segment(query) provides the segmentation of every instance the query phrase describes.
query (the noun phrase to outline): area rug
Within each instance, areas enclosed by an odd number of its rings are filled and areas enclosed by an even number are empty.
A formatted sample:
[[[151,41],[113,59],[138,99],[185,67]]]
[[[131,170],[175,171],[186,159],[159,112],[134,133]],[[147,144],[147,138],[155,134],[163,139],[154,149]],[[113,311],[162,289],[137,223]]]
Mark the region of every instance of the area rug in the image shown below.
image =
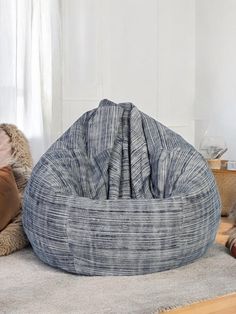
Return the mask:
[[[126,276],[118,277],[90,277],[73,275],[52,268],[42,263],[34,254],[30,248],[18,252],[7,257],[0,257],[0,313],[13,313],[58,313],[95,314],[144,314],[159,313],[160,310],[173,308],[199,301],[231,293],[236,291],[236,260],[230,256],[224,246],[216,244],[209,249],[205,256],[193,263],[173,270],[153,274],[130,277]]]

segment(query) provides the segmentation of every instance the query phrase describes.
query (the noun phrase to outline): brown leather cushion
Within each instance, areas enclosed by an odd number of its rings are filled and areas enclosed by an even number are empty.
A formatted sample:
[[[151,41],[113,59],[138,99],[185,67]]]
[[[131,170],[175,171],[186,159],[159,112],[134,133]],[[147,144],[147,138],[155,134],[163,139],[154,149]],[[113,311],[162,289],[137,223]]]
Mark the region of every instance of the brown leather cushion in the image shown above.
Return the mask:
[[[233,255],[236,259],[236,244],[233,244],[232,248],[231,246],[231,252],[230,250],[232,257]]]
[[[10,167],[7,166],[0,169],[0,231],[4,229],[15,216],[16,216],[20,209],[20,198],[13,173]]]

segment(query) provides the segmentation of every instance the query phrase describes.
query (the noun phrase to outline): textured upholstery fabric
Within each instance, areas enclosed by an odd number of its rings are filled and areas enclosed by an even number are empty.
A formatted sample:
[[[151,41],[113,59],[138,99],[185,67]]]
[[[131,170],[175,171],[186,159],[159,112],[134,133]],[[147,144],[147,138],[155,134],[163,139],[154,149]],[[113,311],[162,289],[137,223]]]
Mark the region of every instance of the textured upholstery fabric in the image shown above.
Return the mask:
[[[129,103],[116,104],[104,99],[97,108],[86,113],[73,124],[46,152],[35,167],[25,192],[23,214],[23,226],[36,254],[46,263],[73,273],[91,275],[126,275],[143,274],[161,271],[180,266],[193,261],[202,255],[214,240],[220,217],[220,202],[213,175],[200,154],[180,136],[145,114]]]
[[[20,207],[20,197],[15,180],[11,167],[4,167],[0,169],[0,231],[4,229],[15,216],[19,213]]]

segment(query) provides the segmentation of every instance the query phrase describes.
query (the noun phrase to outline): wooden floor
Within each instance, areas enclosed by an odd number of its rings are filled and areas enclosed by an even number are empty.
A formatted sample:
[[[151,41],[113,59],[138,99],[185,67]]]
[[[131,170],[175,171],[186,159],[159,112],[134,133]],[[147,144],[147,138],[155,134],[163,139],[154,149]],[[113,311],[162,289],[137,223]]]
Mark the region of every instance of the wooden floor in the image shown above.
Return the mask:
[[[167,311],[166,311],[162,313],[175,314],[236,314],[236,293],[233,294],[221,297],[207,301],[202,302],[193,304],[189,306],[183,307],[175,310]],[[227,241],[228,235],[224,233],[230,229],[232,225],[228,220],[227,218],[222,218],[221,224],[217,234],[216,241],[217,242],[223,244]]]

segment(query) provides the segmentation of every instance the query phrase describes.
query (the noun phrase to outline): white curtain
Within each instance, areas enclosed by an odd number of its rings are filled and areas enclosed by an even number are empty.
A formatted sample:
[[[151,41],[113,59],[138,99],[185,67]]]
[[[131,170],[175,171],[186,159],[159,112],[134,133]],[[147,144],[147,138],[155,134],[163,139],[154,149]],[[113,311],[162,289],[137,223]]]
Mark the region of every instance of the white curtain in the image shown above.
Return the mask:
[[[61,96],[62,60],[61,56],[62,52],[61,39],[61,5],[60,0],[0,0],[0,113],[0,123],[14,123],[23,131],[30,141],[33,155],[35,162],[48,147],[60,134],[62,129],[61,116]]]

